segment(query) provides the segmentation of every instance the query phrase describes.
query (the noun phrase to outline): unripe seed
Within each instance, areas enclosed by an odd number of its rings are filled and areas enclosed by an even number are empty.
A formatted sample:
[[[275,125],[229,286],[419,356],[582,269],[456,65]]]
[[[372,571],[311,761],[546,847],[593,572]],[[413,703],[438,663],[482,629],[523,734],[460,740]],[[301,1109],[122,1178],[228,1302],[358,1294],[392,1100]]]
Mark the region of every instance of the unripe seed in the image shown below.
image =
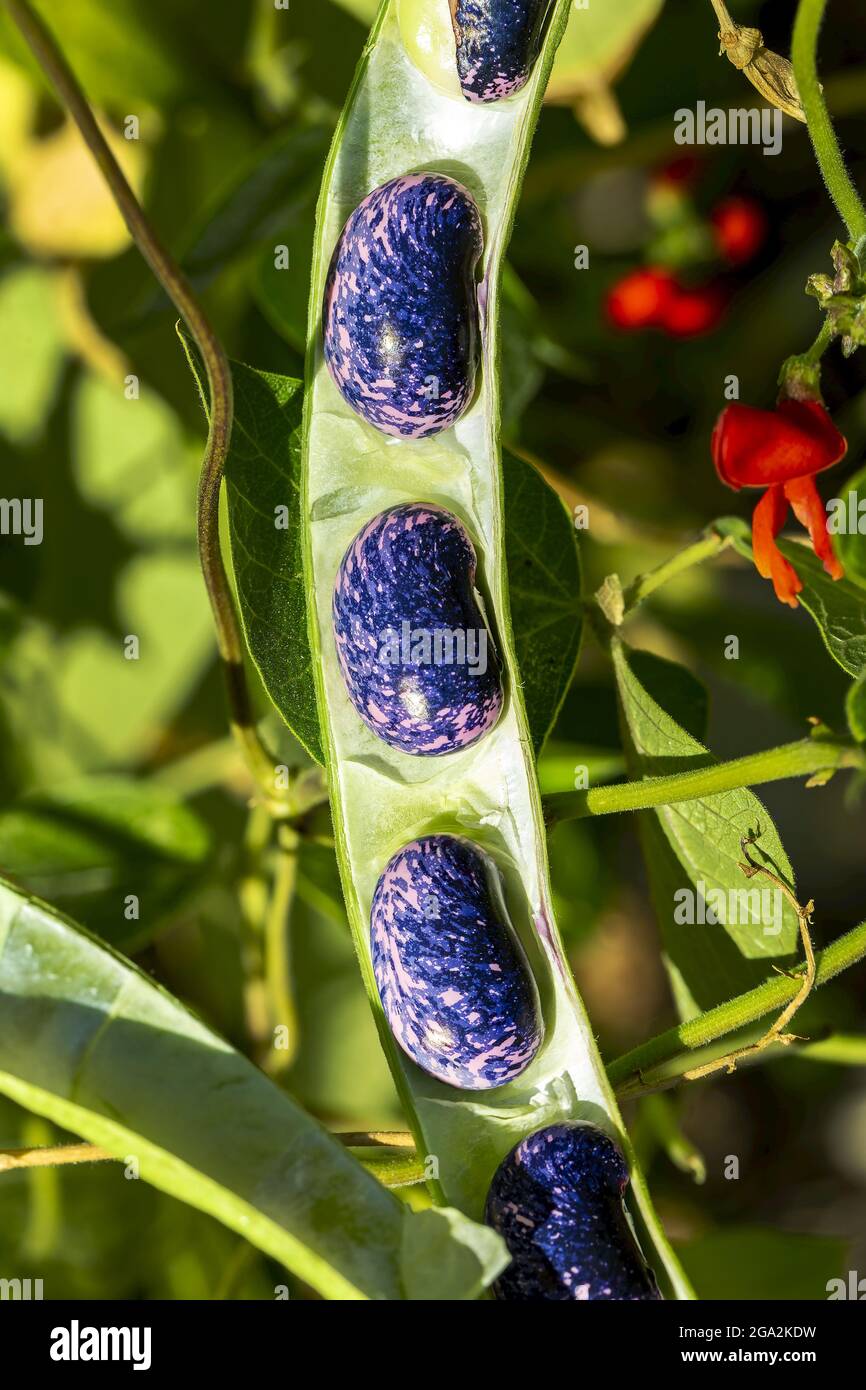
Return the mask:
[[[474,274],[483,243],[480,217],[472,196],[458,183],[440,174],[418,173],[397,177],[371,192],[348,219],[334,250],[323,300],[324,357],[338,389],[351,407],[385,434],[422,438],[441,432],[455,423],[471,401],[474,389],[478,343],[478,304]]]
[[[520,1142],[498,1167],[488,1194],[485,1219],[505,1240],[513,1260],[494,1285],[497,1298],[510,1301],[579,1301],[596,1300],[649,1301],[661,1298],[653,1273],[643,1259],[625,1213],[622,1199],[629,1180],[626,1163],[617,1145],[597,1125],[584,1123],[548,1126]]]
[[[335,639],[340,666],[352,704],[369,727],[390,746],[415,755],[443,755],[471,746],[496,723],[504,703],[499,664],[475,591],[476,557],[472,543],[459,518],[439,507],[418,502],[389,509],[373,518],[353,540],[338,570],[332,604]]]
[[[539,51],[550,0],[450,0],[456,45],[458,73],[464,96],[470,101],[484,103],[495,102],[518,91],[526,84]]]
[[[371,911],[371,945],[374,973],[385,1014],[398,1045],[422,1068],[440,1081],[469,1091],[498,1087],[521,1075],[536,1054],[543,1038],[538,996],[523,950],[510,924],[504,902],[499,871],[489,856],[462,838],[436,834],[408,844],[390,860],[377,885]]]

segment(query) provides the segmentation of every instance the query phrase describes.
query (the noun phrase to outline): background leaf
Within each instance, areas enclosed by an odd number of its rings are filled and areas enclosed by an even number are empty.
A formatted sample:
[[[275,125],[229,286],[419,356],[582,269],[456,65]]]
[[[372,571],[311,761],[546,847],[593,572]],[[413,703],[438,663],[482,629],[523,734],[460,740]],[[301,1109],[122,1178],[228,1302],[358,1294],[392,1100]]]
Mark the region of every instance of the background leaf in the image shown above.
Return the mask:
[[[846,578],[861,586],[866,587],[866,468],[863,468],[845,483],[839,493],[839,499],[843,504],[845,522],[856,520],[857,530],[848,529],[833,536],[833,542],[837,553],[845,568]]]
[[[756,985],[767,975],[766,959],[790,954],[798,937],[796,916],[786,901],[779,934],[769,934],[755,912],[741,913],[748,919],[741,924],[678,924],[674,919],[677,891],[692,888],[696,899],[714,889],[742,892],[752,886],[739,869],[741,836],[761,828],[761,840],[754,853],[791,884],[793,873],[770,817],[755,795],[745,788],[637,814],[652,896],[680,1013],[686,1017]],[[616,639],[612,648],[628,760],[632,776],[662,775],[704,766],[716,761],[697,738],[665,710],[668,702],[692,722],[699,701],[684,694],[684,674],[672,663],[631,653]]]
[[[356,1160],[260,1072],[143,975],[44,904],[0,880],[0,1002],[5,1020],[0,1043],[0,1092],[127,1160],[137,1158],[143,1179],[219,1218],[329,1298],[412,1298],[404,1279],[417,1279],[416,1262],[429,1278],[424,1298],[474,1297],[497,1264],[497,1239],[457,1214],[414,1228],[416,1218],[368,1175]],[[442,1220],[450,1226],[458,1248],[452,1260],[442,1234]],[[410,1252],[414,1268],[407,1270],[398,1262],[401,1248]]]
[[[828,1280],[844,1275],[845,1269],[846,1243],[842,1239],[739,1226],[711,1232],[676,1247],[700,1299],[745,1301],[771,1298],[782,1300],[826,1300]]]
[[[249,649],[269,696],[288,727],[315,760],[323,763],[307,626],[306,592],[302,564],[300,502],[300,435],[304,386],[298,380],[232,363],[236,413],[225,471],[232,556],[242,620]],[[205,388],[197,359],[184,336],[190,363],[205,399]],[[285,510],[277,526],[277,508]]]
[[[180,897],[197,880],[211,853],[211,838],[205,823],[169,791],[153,782],[106,776],[87,778],[27,796],[0,815],[0,867],[31,893],[49,897],[61,910],[75,913],[109,942],[131,952],[150,938],[165,913],[178,905]],[[139,898],[139,918],[127,921],[124,900],[129,893]]]
[[[783,538],[778,541],[779,549],[795,568],[804,586],[798,597],[801,605],[815,620],[827,649],[842,668],[855,677],[866,669],[866,591],[848,578],[834,581],[825,571],[821,562],[806,546]],[[730,535],[738,552],[749,560],[753,560],[749,526],[739,518],[724,518],[713,525],[722,534]]]
[[[532,465],[505,449],[502,462],[504,483],[505,545],[512,627],[531,737],[537,756],[554,722],[572,678],[579,651],[583,624],[580,564],[576,535],[572,520],[559,497]]]

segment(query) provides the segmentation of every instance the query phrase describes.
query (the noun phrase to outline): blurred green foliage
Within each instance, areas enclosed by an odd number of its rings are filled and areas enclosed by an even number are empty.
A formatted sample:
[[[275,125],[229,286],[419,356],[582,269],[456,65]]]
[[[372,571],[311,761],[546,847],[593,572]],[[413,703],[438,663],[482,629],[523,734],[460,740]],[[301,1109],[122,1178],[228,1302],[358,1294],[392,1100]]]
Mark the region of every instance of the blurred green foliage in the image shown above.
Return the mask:
[[[225,739],[225,714],[195,546],[194,495],[205,426],[169,308],[64,133],[61,115],[4,12],[0,14],[0,465],[3,496],[44,499],[44,544],[0,537],[0,867],[124,949],[252,1056],[258,1044],[247,979],[256,879],[246,842],[248,783]],[[607,287],[649,255],[651,179],[675,155],[673,111],[701,100],[726,107],[752,102],[741,76],[719,58],[710,4],[669,0],[635,49],[627,35],[588,77],[612,77],[626,138],[601,147],[565,104],[547,108],[540,124],[512,243],[504,313],[503,384],[508,442],[553,470],[569,503],[588,507],[589,527],[580,533],[585,595],[615,570],[626,580],[657,563],[715,516],[750,505],[723,490],[709,461],[709,438],[728,374],[738,375],[742,400],[770,406],[781,360],[808,347],[818,327],[816,304],[802,292],[809,274],[823,268],[838,226],[818,179],[806,132],[788,124],[778,158],[744,146],[700,150],[689,196],[702,219],[731,191],[758,199],[769,217],[769,239],[746,267],[698,266],[724,289],[729,308],[717,331],[691,341],[613,331],[602,312]],[[315,197],[329,138],[364,40],[364,0],[321,0],[280,13],[263,0],[56,0],[41,6],[105,122],[117,133],[131,113],[141,124],[129,167],[164,238],[180,254],[231,356],[264,373],[300,375]],[[854,1170],[838,1136],[864,1124],[854,1073],[841,1067],[783,1062],[704,1087],[683,1117],[707,1158],[708,1182],[699,1194],[657,1154],[649,1178],[700,1292],[707,1297],[820,1297],[827,1278],[866,1261],[866,1169]],[[139,1183],[118,1182],[105,1166],[0,1175],[0,1273],[44,1278],[54,1297],[269,1298],[284,1272],[216,1222]],[[634,644],[696,673],[709,691],[709,723],[694,735],[722,758],[796,738],[811,715],[844,729],[848,682],[806,612],[785,612],[746,562],[729,557],[658,592],[632,624]],[[312,815],[290,928],[299,1049],[279,1082],[326,1123],[353,1130],[404,1123],[367,1008],[343,914],[326,813]],[[563,824],[550,842],[556,909],[602,1045],[610,1055],[674,1020],[633,823]],[[862,804],[839,778],[820,791],[786,783],[764,792],[823,942],[863,918]],[[616,777],[622,761],[612,670],[590,637],[541,766],[561,779],[570,759]],[[866,17],[841,0],[821,43],[822,76],[855,179],[866,187]],[[830,351],[824,396],[849,440],[848,459],[821,483],[826,497],[863,489],[866,364]],[[0,1106],[0,1148],[54,1142],[64,1136],[4,1100]],[[864,1031],[862,971],[820,997],[837,1026]],[[791,5],[743,0],[736,18],[761,25],[770,46],[787,50]],[[271,714],[268,733],[288,763],[304,754]],[[857,537],[840,545],[852,581],[866,574]],[[724,1155],[742,1154],[740,1181],[723,1179]],[[123,918],[128,893],[148,907],[138,922]],[[575,269],[575,247],[589,247],[590,271]],[[739,660],[724,656],[729,634],[740,637]],[[634,37],[659,6],[643,4]],[[139,638],[138,659],[123,654],[128,635]],[[280,246],[289,248],[288,272],[274,264]],[[693,734],[690,713],[668,709]]]

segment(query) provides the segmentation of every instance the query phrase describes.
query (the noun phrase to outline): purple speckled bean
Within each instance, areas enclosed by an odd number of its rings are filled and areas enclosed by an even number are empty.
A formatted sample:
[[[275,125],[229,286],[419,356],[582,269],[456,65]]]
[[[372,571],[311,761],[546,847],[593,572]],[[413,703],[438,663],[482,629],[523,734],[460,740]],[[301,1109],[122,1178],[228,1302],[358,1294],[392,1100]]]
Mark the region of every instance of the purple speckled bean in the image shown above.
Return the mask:
[[[629,1180],[625,1159],[613,1139],[592,1123],[552,1125],[522,1140],[501,1163],[491,1183],[486,1206],[486,1221],[504,1238],[513,1259],[495,1285],[496,1296],[507,1301],[652,1301],[661,1298],[653,1274],[642,1257],[624,1211],[623,1196]]]
[[[439,174],[417,173],[394,178],[369,194],[348,219],[334,251],[324,295],[323,320],[325,360],[339,391],[354,410],[384,433],[402,437],[428,437],[453,425],[470,403],[474,391],[478,338],[478,309],[474,274],[483,243],[480,217],[472,196],[458,183]]]
[[[350,545],[338,570],[333,597],[333,624],[339,662],[350,699],[361,718],[387,744],[409,754],[435,756],[470,747],[495,725],[503,705],[500,666],[474,591],[476,559],[471,540],[458,518],[438,506],[415,502],[390,509],[371,519]]]
[[[445,1083],[468,1090],[492,1089],[519,1077],[537,1053],[542,1037],[538,998],[524,953],[506,916],[498,870],[487,855],[462,838],[435,834],[407,845],[390,860],[377,885],[371,911],[371,949],[376,982],[389,1025],[399,1046],[424,1070]]]
[[[474,103],[492,103],[517,92],[526,84],[538,53],[551,0],[449,0],[456,43],[458,75],[464,96]]]

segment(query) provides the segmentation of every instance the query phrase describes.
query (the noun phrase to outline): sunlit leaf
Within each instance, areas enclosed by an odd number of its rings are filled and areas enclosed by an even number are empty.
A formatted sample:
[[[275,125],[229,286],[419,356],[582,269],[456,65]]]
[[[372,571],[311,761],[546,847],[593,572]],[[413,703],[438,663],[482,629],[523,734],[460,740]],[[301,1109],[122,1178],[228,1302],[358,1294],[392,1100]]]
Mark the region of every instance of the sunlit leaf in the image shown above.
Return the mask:
[[[324,1296],[331,1299],[474,1298],[504,1264],[504,1249],[493,1233],[448,1210],[423,1220],[402,1207],[351,1155],[258,1070],[142,974],[44,904],[0,881],[0,994],[4,1023],[0,1039],[0,1092],[137,1166],[141,1178],[214,1216],[289,1268]]]
[[[760,842],[751,852],[791,884],[793,873],[770,817],[755,795],[745,788],[637,813],[652,898],[681,1013],[685,1016],[712,1006],[761,982],[767,975],[768,959],[790,954],[797,939],[797,916],[779,892],[761,900],[738,866],[742,860],[741,837],[760,830]],[[670,662],[636,657],[616,640],[613,655],[626,740],[626,752],[632,776],[664,775],[706,766],[716,761],[701,742],[666,711],[668,703],[685,717],[682,702],[683,672]],[[724,895],[726,922],[699,921],[720,898],[716,894]]]

